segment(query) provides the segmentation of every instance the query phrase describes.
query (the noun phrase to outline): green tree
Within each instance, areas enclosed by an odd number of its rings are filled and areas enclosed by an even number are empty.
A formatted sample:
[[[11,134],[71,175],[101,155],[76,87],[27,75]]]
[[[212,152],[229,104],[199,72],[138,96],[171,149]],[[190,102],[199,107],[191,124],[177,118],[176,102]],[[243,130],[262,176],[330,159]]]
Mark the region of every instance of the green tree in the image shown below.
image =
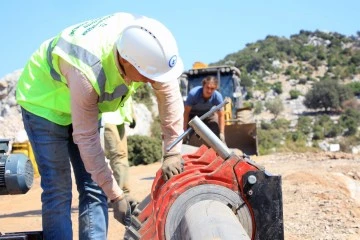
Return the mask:
[[[323,80],[316,83],[312,87],[305,96],[304,105],[309,108],[314,109],[319,109],[323,108],[327,111],[332,110],[337,110],[341,109],[341,105],[343,101],[350,99],[353,95],[350,89],[344,85],[340,85],[337,81],[333,80],[329,80],[327,81]]]

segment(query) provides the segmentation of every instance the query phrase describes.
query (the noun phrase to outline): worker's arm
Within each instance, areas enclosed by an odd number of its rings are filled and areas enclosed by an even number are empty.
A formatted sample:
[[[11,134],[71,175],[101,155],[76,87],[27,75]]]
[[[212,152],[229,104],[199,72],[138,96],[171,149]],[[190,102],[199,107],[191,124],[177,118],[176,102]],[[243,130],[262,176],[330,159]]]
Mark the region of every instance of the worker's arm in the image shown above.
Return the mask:
[[[183,114],[184,122],[184,128],[183,126],[184,132],[188,127],[188,125],[190,112],[192,108],[191,106],[185,105],[184,108],[184,116]]]
[[[98,128],[98,96],[87,77],[74,67],[62,60],[60,60],[60,70],[67,80],[70,91],[73,132],[73,136],[74,142],[78,145],[81,157],[84,163],[86,170],[91,174],[92,178],[103,190],[110,200],[119,199],[122,197],[123,193],[113,177],[109,164],[106,163],[104,153],[100,143],[100,140]]]
[[[225,144],[225,111],[223,106],[217,113],[218,117],[219,131],[219,137]],[[215,94],[216,99],[218,103],[217,104],[217,105],[223,103],[224,100],[223,97],[220,92],[216,91]]]
[[[159,116],[160,120],[163,137],[164,145],[164,153],[166,148],[166,147],[170,145],[173,141],[183,133],[183,129],[184,123],[183,119],[184,107],[182,99],[178,82],[174,80],[166,83],[162,83],[156,82],[152,84],[158,103]],[[180,153],[182,144],[181,141],[169,152],[172,153]]]
[[[176,81],[171,81],[167,83],[153,83],[152,85],[156,96],[158,101],[159,116],[163,135],[164,147],[164,154],[163,158],[164,160],[162,166],[161,165],[163,179],[166,181],[175,175],[180,174],[184,169],[184,161],[181,155],[181,149],[182,143],[181,141],[176,145],[168,152],[166,152],[166,148],[183,133],[183,116],[184,108],[178,82]]]
[[[219,112],[218,110],[218,118],[220,134],[220,139],[225,142],[225,114],[224,110],[220,110]]]
[[[218,111],[218,117],[219,127],[220,133],[223,133],[224,135],[225,129],[225,112],[223,110],[219,110],[221,111]]]

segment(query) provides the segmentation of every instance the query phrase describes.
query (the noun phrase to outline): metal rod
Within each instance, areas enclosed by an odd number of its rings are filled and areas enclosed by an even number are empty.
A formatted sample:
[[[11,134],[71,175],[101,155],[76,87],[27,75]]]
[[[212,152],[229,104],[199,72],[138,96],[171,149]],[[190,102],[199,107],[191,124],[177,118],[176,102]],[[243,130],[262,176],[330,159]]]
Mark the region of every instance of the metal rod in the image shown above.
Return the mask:
[[[203,200],[192,205],[186,212],[180,223],[180,227],[182,239],[188,239],[205,240],[214,239],[231,240],[235,239],[242,240],[250,240],[250,238],[242,225],[236,216],[228,206],[221,202],[213,200]]]
[[[226,144],[221,141],[206,125],[205,123],[201,121],[199,117],[195,116],[189,123],[189,124],[202,139],[212,148],[218,153],[220,157],[221,157],[225,160],[229,158],[231,154],[230,150],[229,149],[226,145]]]
[[[223,102],[216,106],[214,106],[207,112],[200,117],[201,120],[203,120],[207,118],[217,111],[221,109],[223,106],[229,102],[228,100],[224,100]]]
[[[226,104],[230,101],[226,100],[224,100],[223,102],[216,106],[213,106],[210,110],[200,117],[200,120],[203,120],[210,116],[214,113],[219,110]],[[167,153],[169,151],[176,145],[185,137],[193,131],[193,130],[190,126],[187,130],[176,139],[175,138],[174,142],[169,145],[166,149]]]

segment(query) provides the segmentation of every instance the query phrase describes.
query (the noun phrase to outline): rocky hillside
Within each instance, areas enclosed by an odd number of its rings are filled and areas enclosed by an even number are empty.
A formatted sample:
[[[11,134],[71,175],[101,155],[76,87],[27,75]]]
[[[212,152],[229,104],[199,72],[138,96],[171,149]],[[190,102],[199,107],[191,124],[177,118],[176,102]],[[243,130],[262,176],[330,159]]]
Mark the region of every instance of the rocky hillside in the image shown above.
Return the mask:
[[[281,143],[291,142],[295,145],[310,146],[327,146],[331,143],[339,144],[343,151],[359,151],[360,140],[358,131],[360,112],[359,102],[360,90],[360,37],[359,33],[355,36],[345,36],[339,33],[318,31],[312,32],[303,30],[289,38],[274,36],[268,36],[263,40],[248,44],[243,50],[227,55],[224,59],[210,65],[217,65],[228,64],[233,65],[241,70],[241,80],[248,93],[246,104],[253,106],[255,115],[260,127],[259,144],[266,147],[265,152],[272,151],[281,148]],[[299,118],[301,122],[306,122],[310,129],[303,131],[303,126],[298,124]],[[269,131],[281,130],[274,125],[281,125],[282,131],[273,134]],[[276,139],[275,142],[264,142],[270,139]],[[350,124],[349,117],[354,124]],[[279,138],[275,135],[284,137]]]

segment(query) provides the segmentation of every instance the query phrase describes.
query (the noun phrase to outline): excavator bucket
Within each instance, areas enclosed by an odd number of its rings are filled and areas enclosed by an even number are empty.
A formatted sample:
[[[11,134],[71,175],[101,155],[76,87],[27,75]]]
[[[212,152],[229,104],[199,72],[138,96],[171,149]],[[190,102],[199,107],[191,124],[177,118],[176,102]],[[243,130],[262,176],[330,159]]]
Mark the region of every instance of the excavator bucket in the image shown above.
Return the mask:
[[[225,132],[226,140],[225,138],[226,143],[229,148],[234,148],[239,149],[244,153],[247,155],[258,155],[256,129],[256,124],[254,123],[248,123],[246,124],[237,124],[229,125],[225,126]]]

